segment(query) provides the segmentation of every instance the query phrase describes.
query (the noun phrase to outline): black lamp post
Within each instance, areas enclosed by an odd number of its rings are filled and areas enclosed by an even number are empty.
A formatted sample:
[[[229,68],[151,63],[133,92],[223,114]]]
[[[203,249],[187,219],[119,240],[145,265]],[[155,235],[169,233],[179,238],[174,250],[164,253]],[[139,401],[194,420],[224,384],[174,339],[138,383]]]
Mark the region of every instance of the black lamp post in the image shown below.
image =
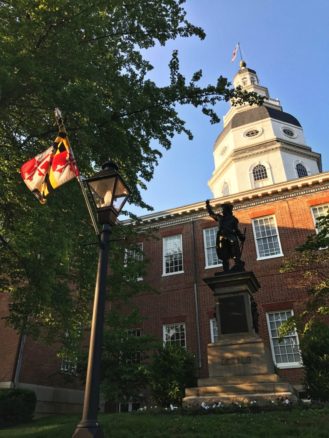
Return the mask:
[[[112,162],[107,162],[102,166],[102,170],[86,181],[97,211],[98,221],[102,226],[100,243],[98,267],[94,299],[94,303],[91,330],[88,362],[82,418],[73,435],[73,438],[98,438],[104,436],[97,418],[99,403],[100,383],[101,358],[106,289],[106,283],[108,263],[108,257],[109,239],[111,231],[111,226],[115,224],[118,216],[129,195],[129,190],[118,172],[118,167]]]

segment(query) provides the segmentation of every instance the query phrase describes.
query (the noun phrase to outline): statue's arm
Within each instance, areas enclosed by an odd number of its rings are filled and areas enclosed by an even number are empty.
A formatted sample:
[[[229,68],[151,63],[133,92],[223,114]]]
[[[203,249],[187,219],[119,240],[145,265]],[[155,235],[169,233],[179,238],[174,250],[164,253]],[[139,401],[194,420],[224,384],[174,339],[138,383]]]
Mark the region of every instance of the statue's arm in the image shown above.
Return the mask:
[[[206,208],[208,212],[208,213],[213,219],[217,221],[218,219],[218,215],[216,214],[215,213],[210,205],[210,204],[209,200],[206,200]]]

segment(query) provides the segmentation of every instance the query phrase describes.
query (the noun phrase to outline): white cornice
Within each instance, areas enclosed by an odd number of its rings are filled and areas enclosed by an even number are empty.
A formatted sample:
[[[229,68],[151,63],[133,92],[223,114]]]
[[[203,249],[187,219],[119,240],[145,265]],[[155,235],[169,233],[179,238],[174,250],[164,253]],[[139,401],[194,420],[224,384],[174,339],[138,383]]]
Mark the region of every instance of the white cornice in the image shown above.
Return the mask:
[[[325,190],[329,190],[329,172],[328,172],[291,180],[261,188],[241,192],[224,197],[214,198],[211,203],[215,207],[226,202],[234,204],[235,211],[257,205],[288,198],[296,196],[296,190],[299,195]],[[175,208],[153,213],[139,217],[141,226],[162,227],[172,226],[177,224],[189,222],[192,220],[208,216],[205,206],[205,201],[203,201]],[[133,220],[127,220],[120,222],[123,224],[133,223]]]
[[[321,154],[314,152],[309,146],[293,143],[276,137],[266,142],[262,141],[252,145],[248,145],[240,147],[232,151],[217,169],[213,173],[209,181],[209,186],[213,185],[219,175],[223,175],[228,166],[232,163],[252,156],[256,156],[277,149],[295,153],[306,158],[312,158],[317,160],[318,166],[321,170]]]

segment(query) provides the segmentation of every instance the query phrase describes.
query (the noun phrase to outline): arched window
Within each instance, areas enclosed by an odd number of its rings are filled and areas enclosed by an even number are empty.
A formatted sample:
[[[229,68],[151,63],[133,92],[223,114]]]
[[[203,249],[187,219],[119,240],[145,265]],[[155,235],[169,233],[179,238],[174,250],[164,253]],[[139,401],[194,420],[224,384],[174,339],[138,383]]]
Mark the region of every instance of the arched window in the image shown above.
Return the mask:
[[[222,195],[224,196],[228,196],[229,194],[229,186],[227,182],[224,182],[222,188]]]
[[[265,165],[259,164],[253,168],[253,175],[254,181],[257,181],[267,179],[267,173]]]
[[[299,177],[303,177],[308,176],[308,174],[307,170],[303,164],[299,163],[296,164],[296,169],[298,176]]]

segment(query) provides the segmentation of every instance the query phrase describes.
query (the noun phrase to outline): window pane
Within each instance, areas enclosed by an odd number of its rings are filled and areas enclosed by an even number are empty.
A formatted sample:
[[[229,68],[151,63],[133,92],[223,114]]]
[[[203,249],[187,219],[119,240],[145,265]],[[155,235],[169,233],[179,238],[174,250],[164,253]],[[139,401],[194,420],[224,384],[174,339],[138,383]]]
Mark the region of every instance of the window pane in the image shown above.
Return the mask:
[[[276,364],[301,364],[301,358],[300,354],[298,337],[296,331],[292,332],[285,336],[280,341],[279,334],[279,328],[282,323],[292,316],[292,310],[287,311],[268,313],[267,315],[268,327],[271,340],[273,348],[273,359]]]
[[[144,243],[140,242],[135,244],[133,248],[129,248],[125,250],[125,267],[128,267],[128,265],[132,266],[136,266],[136,271],[133,276],[129,277],[129,279],[134,280],[142,280],[143,278],[142,272],[141,272],[143,268],[141,267],[144,258],[143,249],[143,244]]]
[[[77,365],[78,361],[77,358],[71,358],[63,357],[61,362],[61,366],[60,369],[62,373],[71,375],[75,375],[77,370]]]
[[[182,347],[186,347],[185,325],[185,323],[179,323],[175,324],[167,324],[163,326],[163,337],[164,343],[168,343],[172,344],[179,345]]]
[[[321,205],[314,207],[312,207],[312,212],[317,233],[320,231],[319,226],[319,218],[323,216],[326,216],[329,212],[329,204],[323,204],[325,205]]]
[[[210,326],[211,342],[213,343],[218,341],[218,329],[217,322],[216,318],[212,318],[211,320],[210,318]]]
[[[300,177],[308,176],[307,170],[306,169],[304,165],[300,163],[299,162],[296,166],[296,170],[299,178]]]
[[[182,239],[180,234],[176,236],[171,236],[163,239],[164,251],[164,272],[165,274],[183,271],[183,264],[182,243]]]
[[[258,255],[261,258],[281,254],[278,232],[275,221],[274,216],[270,216],[268,217],[261,218],[253,220],[253,226],[254,232]]]
[[[218,259],[216,251],[216,243],[217,227],[213,227],[215,228],[209,228],[204,230],[204,243],[205,247],[206,265],[207,267],[214,266],[219,266],[223,263]]]
[[[254,181],[262,180],[267,178],[267,173],[266,169],[264,165],[258,164],[260,165],[255,166],[253,170],[253,173]]]

